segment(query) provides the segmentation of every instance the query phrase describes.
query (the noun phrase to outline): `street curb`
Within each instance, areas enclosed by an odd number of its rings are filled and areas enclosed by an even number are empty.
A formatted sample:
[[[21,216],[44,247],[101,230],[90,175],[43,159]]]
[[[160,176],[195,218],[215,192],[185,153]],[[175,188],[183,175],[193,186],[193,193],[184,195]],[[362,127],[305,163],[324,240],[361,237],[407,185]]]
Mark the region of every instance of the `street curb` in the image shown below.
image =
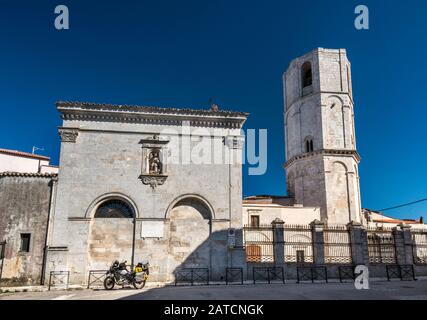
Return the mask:
[[[24,287],[1,287],[0,290],[0,294],[5,293],[10,293],[29,292],[42,292],[49,291],[48,287],[46,286],[26,286]],[[51,286],[50,291],[65,291],[82,290],[86,288],[83,286],[75,285],[71,285],[66,289],[63,287],[52,287]]]
[[[10,293],[33,292],[44,292],[49,291],[47,286],[24,286],[20,287],[0,287],[0,294]],[[147,282],[147,283],[144,289],[151,289],[167,287],[175,287],[175,283],[151,282]],[[88,290],[85,285],[71,285],[66,289],[63,287],[51,287],[50,291],[67,291],[84,290]],[[223,282],[212,282],[208,285],[204,284],[198,284],[194,286],[197,287],[228,286]],[[383,282],[390,282],[385,278],[371,278],[370,281],[374,283]],[[248,285],[253,284],[253,280],[246,280],[242,285]],[[419,276],[416,280],[427,280],[427,276]],[[340,283],[339,281],[330,281],[329,284],[335,284]],[[298,284],[295,282],[290,282],[287,279],[287,284]],[[178,287],[188,287],[188,285],[178,285]],[[98,288],[89,288],[93,290]],[[258,283],[261,284],[268,284],[266,283]],[[274,284],[281,284],[279,283],[271,283]],[[232,284],[235,285],[241,285],[239,284]],[[304,285],[302,283],[298,285]],[[231,287],[231,284],[227,285]]]

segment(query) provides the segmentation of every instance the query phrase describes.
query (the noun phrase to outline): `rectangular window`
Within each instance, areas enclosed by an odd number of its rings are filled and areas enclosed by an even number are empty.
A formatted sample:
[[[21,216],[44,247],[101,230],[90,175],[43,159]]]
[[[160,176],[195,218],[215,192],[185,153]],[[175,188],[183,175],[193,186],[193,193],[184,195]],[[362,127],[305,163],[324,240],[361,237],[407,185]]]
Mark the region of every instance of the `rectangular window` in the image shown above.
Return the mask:
[[[251,218],[251,225],[250,223],[251,227],[253,227],[258,228],[259,226],[259,216],[257,215],[252,215]]]
[[[30,250],[30,244],[31,234],[26,233],[22,233],[21,236],[21,246],[20,251],[23,252],[29,252]]]

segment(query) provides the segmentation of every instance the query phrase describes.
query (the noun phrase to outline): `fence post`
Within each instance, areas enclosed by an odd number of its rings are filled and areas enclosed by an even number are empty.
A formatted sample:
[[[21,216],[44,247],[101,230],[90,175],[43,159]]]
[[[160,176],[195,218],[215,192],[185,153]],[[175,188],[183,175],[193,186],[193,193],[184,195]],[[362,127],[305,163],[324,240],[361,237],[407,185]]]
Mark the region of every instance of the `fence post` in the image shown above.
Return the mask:
[[[413,253],[413,247],[414,243],[413,242],[411,230],[411,226],[401,223],[399,226],[401,230],[402,234],[403,247],[403,251],[402,264],[412,265],[414,260]]]
[[[350,233],[351,245],[352,260],[354,265],[368,265],[369,263],[368,243],[367,239],[367,235],[366,231],[361,223],[352,221],[346,225]]]
[[[392,228],[393,237],[394,237],[395,244],[396,262],[398,265],[405,264],[405,248],[403,236],[403,230],[397,226]]]
[[[284,221],[278,218],[277,218],[270,224],[272,224],[273,232],[273,244],[274,262],[275,266],[283,267],[284,263]]]
[[[320,265],[324,264],[325,263],[324,254],[324,222],[320,221],[316,219],[312,222],[310,224],[312,232],[313,249],[313,253],[314,263]]]

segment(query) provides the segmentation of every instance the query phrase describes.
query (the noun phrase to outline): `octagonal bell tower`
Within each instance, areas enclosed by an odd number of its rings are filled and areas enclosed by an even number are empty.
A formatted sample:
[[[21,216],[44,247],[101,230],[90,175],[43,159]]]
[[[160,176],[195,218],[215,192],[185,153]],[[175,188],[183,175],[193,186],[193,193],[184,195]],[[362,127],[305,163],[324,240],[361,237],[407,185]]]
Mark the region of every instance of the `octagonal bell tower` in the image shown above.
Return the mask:
[[[317,206],[321,208],[321,217],[323,221],[333,224],[345,224],[352,221],[360,222],[361,211],[358,166],[360,158],[356,150],[354,119],[350,65],[345,49],[328,49],[318,48],[292,61],[284,75],[285,110],[284,114],[285,120],[286,160],[285,164],[288,195],[295,198],[295,202],[307,206]]]

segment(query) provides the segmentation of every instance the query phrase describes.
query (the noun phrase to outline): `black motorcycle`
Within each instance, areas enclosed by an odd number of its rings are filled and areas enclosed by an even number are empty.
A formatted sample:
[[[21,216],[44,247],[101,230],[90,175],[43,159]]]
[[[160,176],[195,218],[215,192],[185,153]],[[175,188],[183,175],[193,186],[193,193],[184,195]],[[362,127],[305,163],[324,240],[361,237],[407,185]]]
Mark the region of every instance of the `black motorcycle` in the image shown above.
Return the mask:
[[[133,271],[128,271],[126,265],[126,261],[120,263],[116,259],[113,263],[108,271],[107,271],[105,280],[104,281],[104,288],[107,290],[112,290],[116,284],[123,287],[126,285],[133,285],[137,289],[141,289],[145,286],[149,273],[149,263],[138,263],[135,267]]]

